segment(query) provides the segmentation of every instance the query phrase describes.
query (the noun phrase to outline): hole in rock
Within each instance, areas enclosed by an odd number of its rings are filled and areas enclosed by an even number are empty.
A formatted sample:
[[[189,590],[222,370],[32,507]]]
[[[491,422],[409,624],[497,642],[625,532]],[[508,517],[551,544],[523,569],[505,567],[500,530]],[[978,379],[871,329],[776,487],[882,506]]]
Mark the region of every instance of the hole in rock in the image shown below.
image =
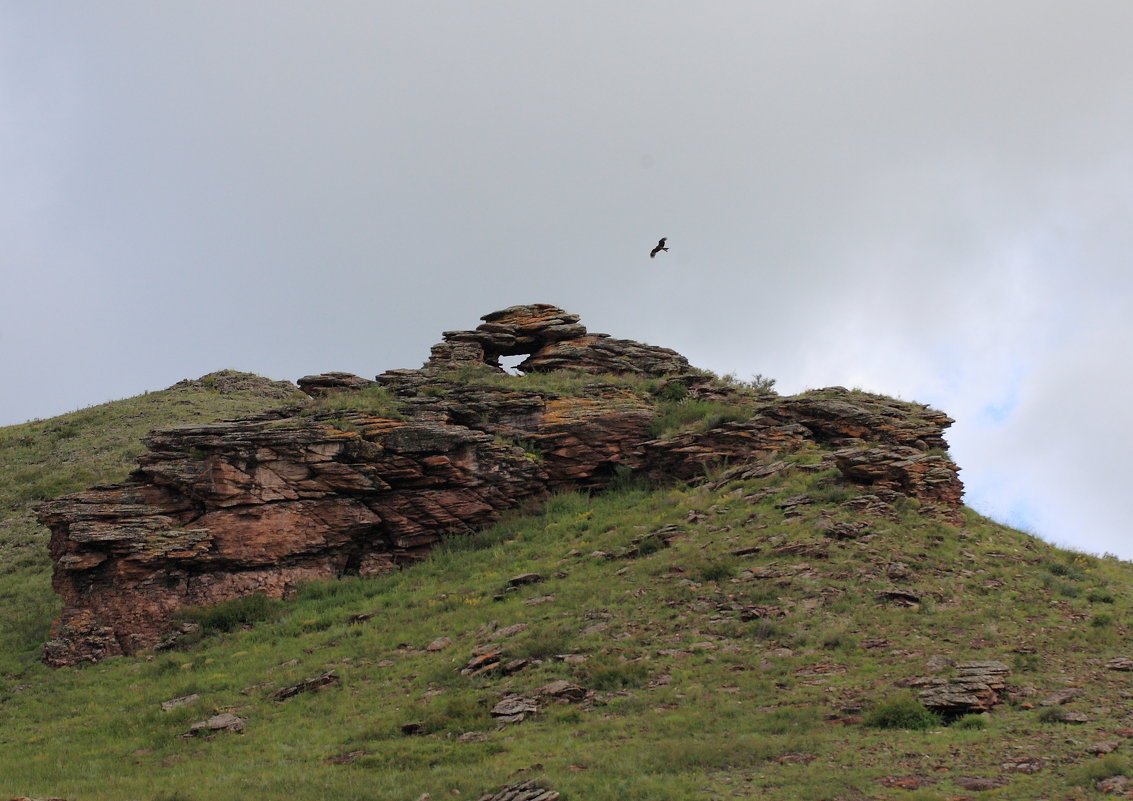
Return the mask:
[[[518,369],[518,365],[527,358],[528,354],[516,354],[518,355],[504,356],[499,357],[499,366],[511,375],[523,375],[524,373]]]

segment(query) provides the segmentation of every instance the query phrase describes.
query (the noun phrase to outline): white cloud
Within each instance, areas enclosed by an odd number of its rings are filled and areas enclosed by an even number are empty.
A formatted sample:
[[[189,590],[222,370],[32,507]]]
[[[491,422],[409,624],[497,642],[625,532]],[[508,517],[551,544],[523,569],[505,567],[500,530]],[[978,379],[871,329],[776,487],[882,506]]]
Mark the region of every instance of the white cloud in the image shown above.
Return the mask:
[[[1002,516],[1027,515],[1038,534],[1082,548],[1130,556],[1115,480],[1128,437],[1117,412],[1127,384],[1133,175],[1133,109],[1127,100],[1133,6],[1121,0],[999,2],[975,8],[881,0],[855,4],[722,2],[694,9],[685,4],[585,3],[559,8],[527,3],[391,5],[341,1],[329,7],[275,0],[232,4],[189,2],[8,5],[0,13],[0,206],[5,292],[0,301],[0,369],[7,378],[0,423],[50,415],[230,366],[285,379],[332,368],[365,374],[420,363],[443,329],[473,326],[479,315],[513,303],[551,301],[580,314],[591,329],[665,345],[716,371],[776,376],[783,390],[842,383],[931,402],[958,419],[951,439],[974,505]],[[651,262],[647,250],[663,234],[673,250]]]

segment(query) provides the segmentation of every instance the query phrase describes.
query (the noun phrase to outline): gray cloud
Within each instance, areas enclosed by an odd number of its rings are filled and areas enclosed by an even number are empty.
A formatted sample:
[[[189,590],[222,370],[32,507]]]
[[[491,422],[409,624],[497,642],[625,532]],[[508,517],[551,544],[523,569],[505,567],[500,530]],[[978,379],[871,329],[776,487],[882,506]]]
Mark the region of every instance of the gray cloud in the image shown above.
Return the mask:
[[[0,299],[0,424],[48,416],[230,366],[284,379],[335,368],[365,374],[420,363],[443,329],[473,326],[480,314],[514,303],[546,300],[580,313],[592,329],[670,346],[717,372],[775,375],[784,391],[842,383],[931,402],[958,418],[951,439],[974,506],[1060,543],[1132,557],[1117,482],[1133,437],[1117,406],[1133,387],[1124,358],[1132,337],[1129,212],[1133,204],[1133,111],[1127,99],[1133,7],[1125,2],[863,3],[576,3],[556,10],[529,3],[273,3],[12,3],[0,10],[0,225],[5,291]],[[652,262],[645,254],[661,234],[673,249]]]

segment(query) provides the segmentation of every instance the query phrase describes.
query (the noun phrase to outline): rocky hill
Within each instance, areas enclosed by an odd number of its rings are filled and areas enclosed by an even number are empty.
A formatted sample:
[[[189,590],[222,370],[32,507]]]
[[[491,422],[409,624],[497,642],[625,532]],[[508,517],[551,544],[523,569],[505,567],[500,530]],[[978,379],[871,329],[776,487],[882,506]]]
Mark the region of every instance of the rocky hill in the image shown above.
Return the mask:
[[[144,439],[148,449],[127,482],[65,497],[43,505],[39,517],[52,530],[53,585],[64,601],[63,615],[44,656],[52,665],[68,665],[156,646],[173,633],[177,610],[257,593],[281,598],[302,582],[353,575],[371,576],[420,559],[445,536],[457,536],[493,523],[501,512],[563,488],[600,490],[617,476],[641,474],[658,483],[687,480],[724,465],[744,475],[767,476],[787,466],[783,459],[809,445],[819,445],[817,469],[834,465],[849,482],[918,499],[947,519],[957,517],[963,489],[942,437],[950,418],[924,406],[837,389],[787,398],[750,396],[698,372],[674,351],[587,332],[576,316],[541,303],[494,312],[476,330],[446,332],[422,369],[388,371],[373,382],[342,373],[303,377],[298,385],[314,398],[333,399],[335,409],[297,406],[243,420],[155,431]],[[661,398],[729,404],[742,418],[656,437]],[[519,369],[535,374],[565,371],[574,379],[571,391],[519,387],[499,366],[500,356],[527,354]]]
[[[421,369],[389,371],[372,379],[335,372],[305,377],[294,386],[229,371],[57,419],[0,429],[0,456],[9,480],[0,492],[0,797],[183,801],[250,796],[291,801],[466,798],[488,801],[765,798],[780,801],[1031,801],[1129,797],[1133,793],[1132,566],[1113,558],[1064,551],[967,510],[944,437],[949,418],[922,405],[837,387],[780,397],[763,381],[739,382],[697,370],[671,350],[588,333],[575,316],[538,304],[489,314],[475,330],[446,332]],[[502,370],[501,359],[524,354],[523,376]]]

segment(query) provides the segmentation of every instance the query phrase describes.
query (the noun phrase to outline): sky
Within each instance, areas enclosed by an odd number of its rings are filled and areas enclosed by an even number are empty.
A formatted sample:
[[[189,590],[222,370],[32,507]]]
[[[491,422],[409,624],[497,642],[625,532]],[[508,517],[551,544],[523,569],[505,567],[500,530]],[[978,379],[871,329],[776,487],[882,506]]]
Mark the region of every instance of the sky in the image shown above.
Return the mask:
[[[674,348],[699,367],[738,376],[769,375],[782,393],[841,384],[928,403],[956,418],[948,438],[974,509],[1062,546],[1133,559],[1133,529],[1124,500],[1132,444],[1130,348],[1133,343],[1133,4],[1127,0],[773,0],[536,3],[514,1],[80,0],[0,1],[0,426],[45,418],[232,367],[284,380],[337,369],[369,377],[388,369],[420,366],[444,330],[474,328],[480,316],[516,303],[548,302],[580,315],[590,330]],[[650,261],[648,252],[662,235],[672,249]]]

